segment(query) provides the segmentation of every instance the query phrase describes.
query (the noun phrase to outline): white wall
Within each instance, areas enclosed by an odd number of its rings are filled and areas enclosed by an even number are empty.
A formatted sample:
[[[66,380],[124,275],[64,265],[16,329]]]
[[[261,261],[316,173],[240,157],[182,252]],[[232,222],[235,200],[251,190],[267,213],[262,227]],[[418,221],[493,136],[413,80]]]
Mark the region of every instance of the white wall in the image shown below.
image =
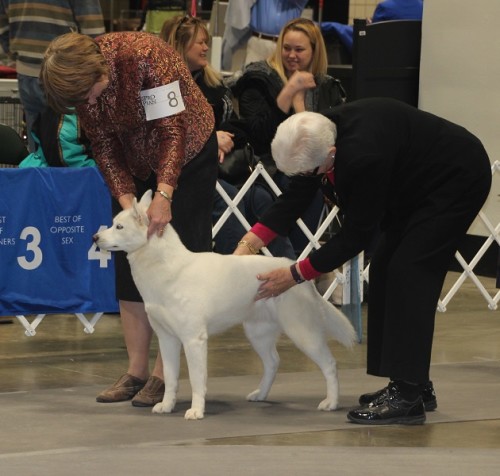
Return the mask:
[[[422,30],[422,44],[419,103],[420,108],[446,118],[465,127],[480,138],[484,145],[492,162],[500,160],[500,41],[499,34],[500,0],[425,0]],[[500,222],[500,175],[497,171],[494,177],[494,183],[486,208],[487,215],[495,225]],[[484,226],[477,222],[470,231],[474,234],[485,234]]]

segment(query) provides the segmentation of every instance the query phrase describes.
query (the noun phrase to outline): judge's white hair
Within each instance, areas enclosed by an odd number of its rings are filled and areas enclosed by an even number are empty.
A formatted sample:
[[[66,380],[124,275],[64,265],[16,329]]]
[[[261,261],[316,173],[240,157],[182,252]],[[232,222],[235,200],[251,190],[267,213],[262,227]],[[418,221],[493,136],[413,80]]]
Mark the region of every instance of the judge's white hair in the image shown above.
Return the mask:
[[[328,155],[330,149],[335,143],[337,132],[335,124],[329,119],[320,113],[305,111],[293,115],[280,124],[271,145],[272,155],[277,165],[278,169],[287,175],[294,175],[313,170],[324,163]]]

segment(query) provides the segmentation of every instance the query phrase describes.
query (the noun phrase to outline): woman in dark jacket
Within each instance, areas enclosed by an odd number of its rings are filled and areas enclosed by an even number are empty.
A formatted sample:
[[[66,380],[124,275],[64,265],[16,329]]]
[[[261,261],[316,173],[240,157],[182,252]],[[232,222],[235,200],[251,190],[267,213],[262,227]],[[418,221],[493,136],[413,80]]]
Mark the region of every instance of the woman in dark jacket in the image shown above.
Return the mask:
[[[232,87],[233,93],[238,100],[240,117],[244,119],[249,137],[255,151],[268,167],[273,167],[274,162],[271,155],[271,143],[279,124],[293,114],[305,110],[318,112],[339,105],[345,101],[345,93],[339,81],[327,75],[327,61],[326,47],[320,30],[314,22],[304,18],[298,18],[287,23],[283,28],[278,38],[275,54],[267,60],[253,63],[247,66],[242,75]]]
[[[257,298],[277,296],[294,285],[335,269],[367,247],[375,231],[381,230],[370,264],[369,285],[367,370],[369,374],[390,378],[389,385],[380,391],[360,396],[360,407],[349,412],[348,417],[353,422],[371,424],[416,424],[425,422],[425,409],[434,410],[437,405],[429,374],[435,314],[443,283],[456,249],[487,198],[491,184],[491,169],[487,153],[479,140],[465,129],[446,120],[391,99],[373,98],[355,101],[331,110],[325,115],[305,112],[291,117],[280,126],[272,145],[273,155],[281,171],[293,176],[289,188],[245,236],[235,254],[247,254],[264,246],[277,234],[286,234],[295,221],[307,207],[319,187],[323,186],[340,208],[343,218],[342,229],[323,246],[289,269],[279,269],[259,276],[263,281]]]
[[[234,125],[238,118],[234,111],[231,92],[223,83],[221,74],[213,69],[208,60],[208,56],[210,36],[206,26],[201,19],[191,16],[179,15],[165,21],[160,32],[160,37],[178,52],[187,65],[196,83],[212,107],[215,118],[215,126],[219,150],[219,161],[223,162],[225,155],[230,153],[233,149],[243,147],[247,140],[245,134]],[[231,214],[214,238],[215,250],[220,253],[225,254],[232,253],[244,229],[234,214]],[[213,222],[216,223],[228,206],[216,190],[214,199]],[[230,198],[234,198],[238,192],[237,188],[223,180],[217,180]],[[244,215],[244,207],[240,204],[240,210]]]
[[[296,112],[326,110],[345,102],[345,93],[339,81],[327,75],[327,60],[326,47],[320,30],[314,22],[304,18],[297,18],[287,23],[283,28],[278,38],[275,54],[267,60],[253,63],[247,66],[242,75],[232,88],[238,100],[240,117],[244,120],[246,132],[255,151],[275,181],[282,190],[286,188],[289,180],[277,170],[271,152],[271,142],[280,123]],[[318,224],[323,205],[322,196],[317,194],[316,199],[302,219],[310,229],[315,230]],[[308,241],[300,229],[296,226],[291,235],[296,252],[300,253]],[[274,198],[268,197],[266,209],[272,202]]]

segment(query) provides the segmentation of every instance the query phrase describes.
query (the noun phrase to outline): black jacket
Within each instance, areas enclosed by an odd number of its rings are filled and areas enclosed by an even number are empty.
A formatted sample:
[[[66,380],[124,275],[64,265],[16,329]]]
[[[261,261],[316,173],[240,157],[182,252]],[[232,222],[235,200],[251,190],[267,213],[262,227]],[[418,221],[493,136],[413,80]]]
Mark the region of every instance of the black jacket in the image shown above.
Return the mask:
[[[271,154],[271,144],[279,124],[289,117],[293,112],[286,114],[277,106],[276,100],[283,87],[283,82],[275,70],[269,66],[266,60],[248,64],[243,74],[231,88],[238,101],[240,118],[244,123],[244,128],[255,151],[266,167],[272,167],[274,163]],[[309,91],[306,96],[307,110],[319,112],[341,104],[345,101],[345,93],[339,81],[329,76],[316,77],[317,87]]]
[[[235,148],[242,148],[248,141],[246,134],[241,128],[236,114],[233,107],[231,90],[223,85],[212,87],[207,85],[204,80],[202,71],[193,73],[193,78],[211,106],[213,110],[215,119],[215,129],[233,133],[234,135],[233,141],[235,144]]]
[[[401,230],[409,218],[420,215],[427,217],[439,206],[440,197],[445,200],[451,192],[460,196],[463,203],[472,199],[466,195],[473,185],[491,182],[490,162],[481,142],[464,128],[441,118],[398,101],[386,98],[369,98],[348,103],[324,113],[337,125],[334,190],[343,221],[341,230],[319,249],[310,255],[311,264],[317,271],[327,272],[335,269],[359,253],[369,245],[376,230]],[[289,187],[259,221],[280,235],[286,235],[296,220],[308,206],[321,183],[322,177],[308,177],[294,176],[290,182]]]

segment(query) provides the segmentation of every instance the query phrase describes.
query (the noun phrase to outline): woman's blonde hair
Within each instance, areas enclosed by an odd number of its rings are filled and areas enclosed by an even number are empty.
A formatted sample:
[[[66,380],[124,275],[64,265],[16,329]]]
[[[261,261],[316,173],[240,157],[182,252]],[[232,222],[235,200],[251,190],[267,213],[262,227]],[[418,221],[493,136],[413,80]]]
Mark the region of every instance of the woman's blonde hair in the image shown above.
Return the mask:
[[[45,53],[41,69],[40,78],[49,105],[56,111],[64,114],[75,112],[71,109],[86,102],[89,93],[94,85],[101,80],[103,75],[107,75],[109,70],[104,57],[101,53],[97,43],[89,36],[77,33],[68,33],[55,38],[49,45]]]
[[[312,60],[309,72],[316,76],[323,76],[327,74],[328,58],[327,60],[326,46],[320,28],[311,20],[304,18],[298,18],[288,22],[282,29],[278,38],[275,52],[271,55],[267,61],[270,66],[277,71],[283,82],[286,83],[288,79],[287,78],[282,58],[283,41],[285,34],[291,31],[298,31],[304,33],[310,41],[313,52]]]
[[[196,40],[200,31],[202,32],[205,38],[205,42],[208,44],[210,40],[210,36],[207,28],[201,19],[187,15],[178,15],[165,21],[160,32],[160,37],[176,50],[187,64],[187,52],[192,46]],[[208,87],[216,87],[222,84],[222,76],[208,64],[203,69],[204,80]]]

